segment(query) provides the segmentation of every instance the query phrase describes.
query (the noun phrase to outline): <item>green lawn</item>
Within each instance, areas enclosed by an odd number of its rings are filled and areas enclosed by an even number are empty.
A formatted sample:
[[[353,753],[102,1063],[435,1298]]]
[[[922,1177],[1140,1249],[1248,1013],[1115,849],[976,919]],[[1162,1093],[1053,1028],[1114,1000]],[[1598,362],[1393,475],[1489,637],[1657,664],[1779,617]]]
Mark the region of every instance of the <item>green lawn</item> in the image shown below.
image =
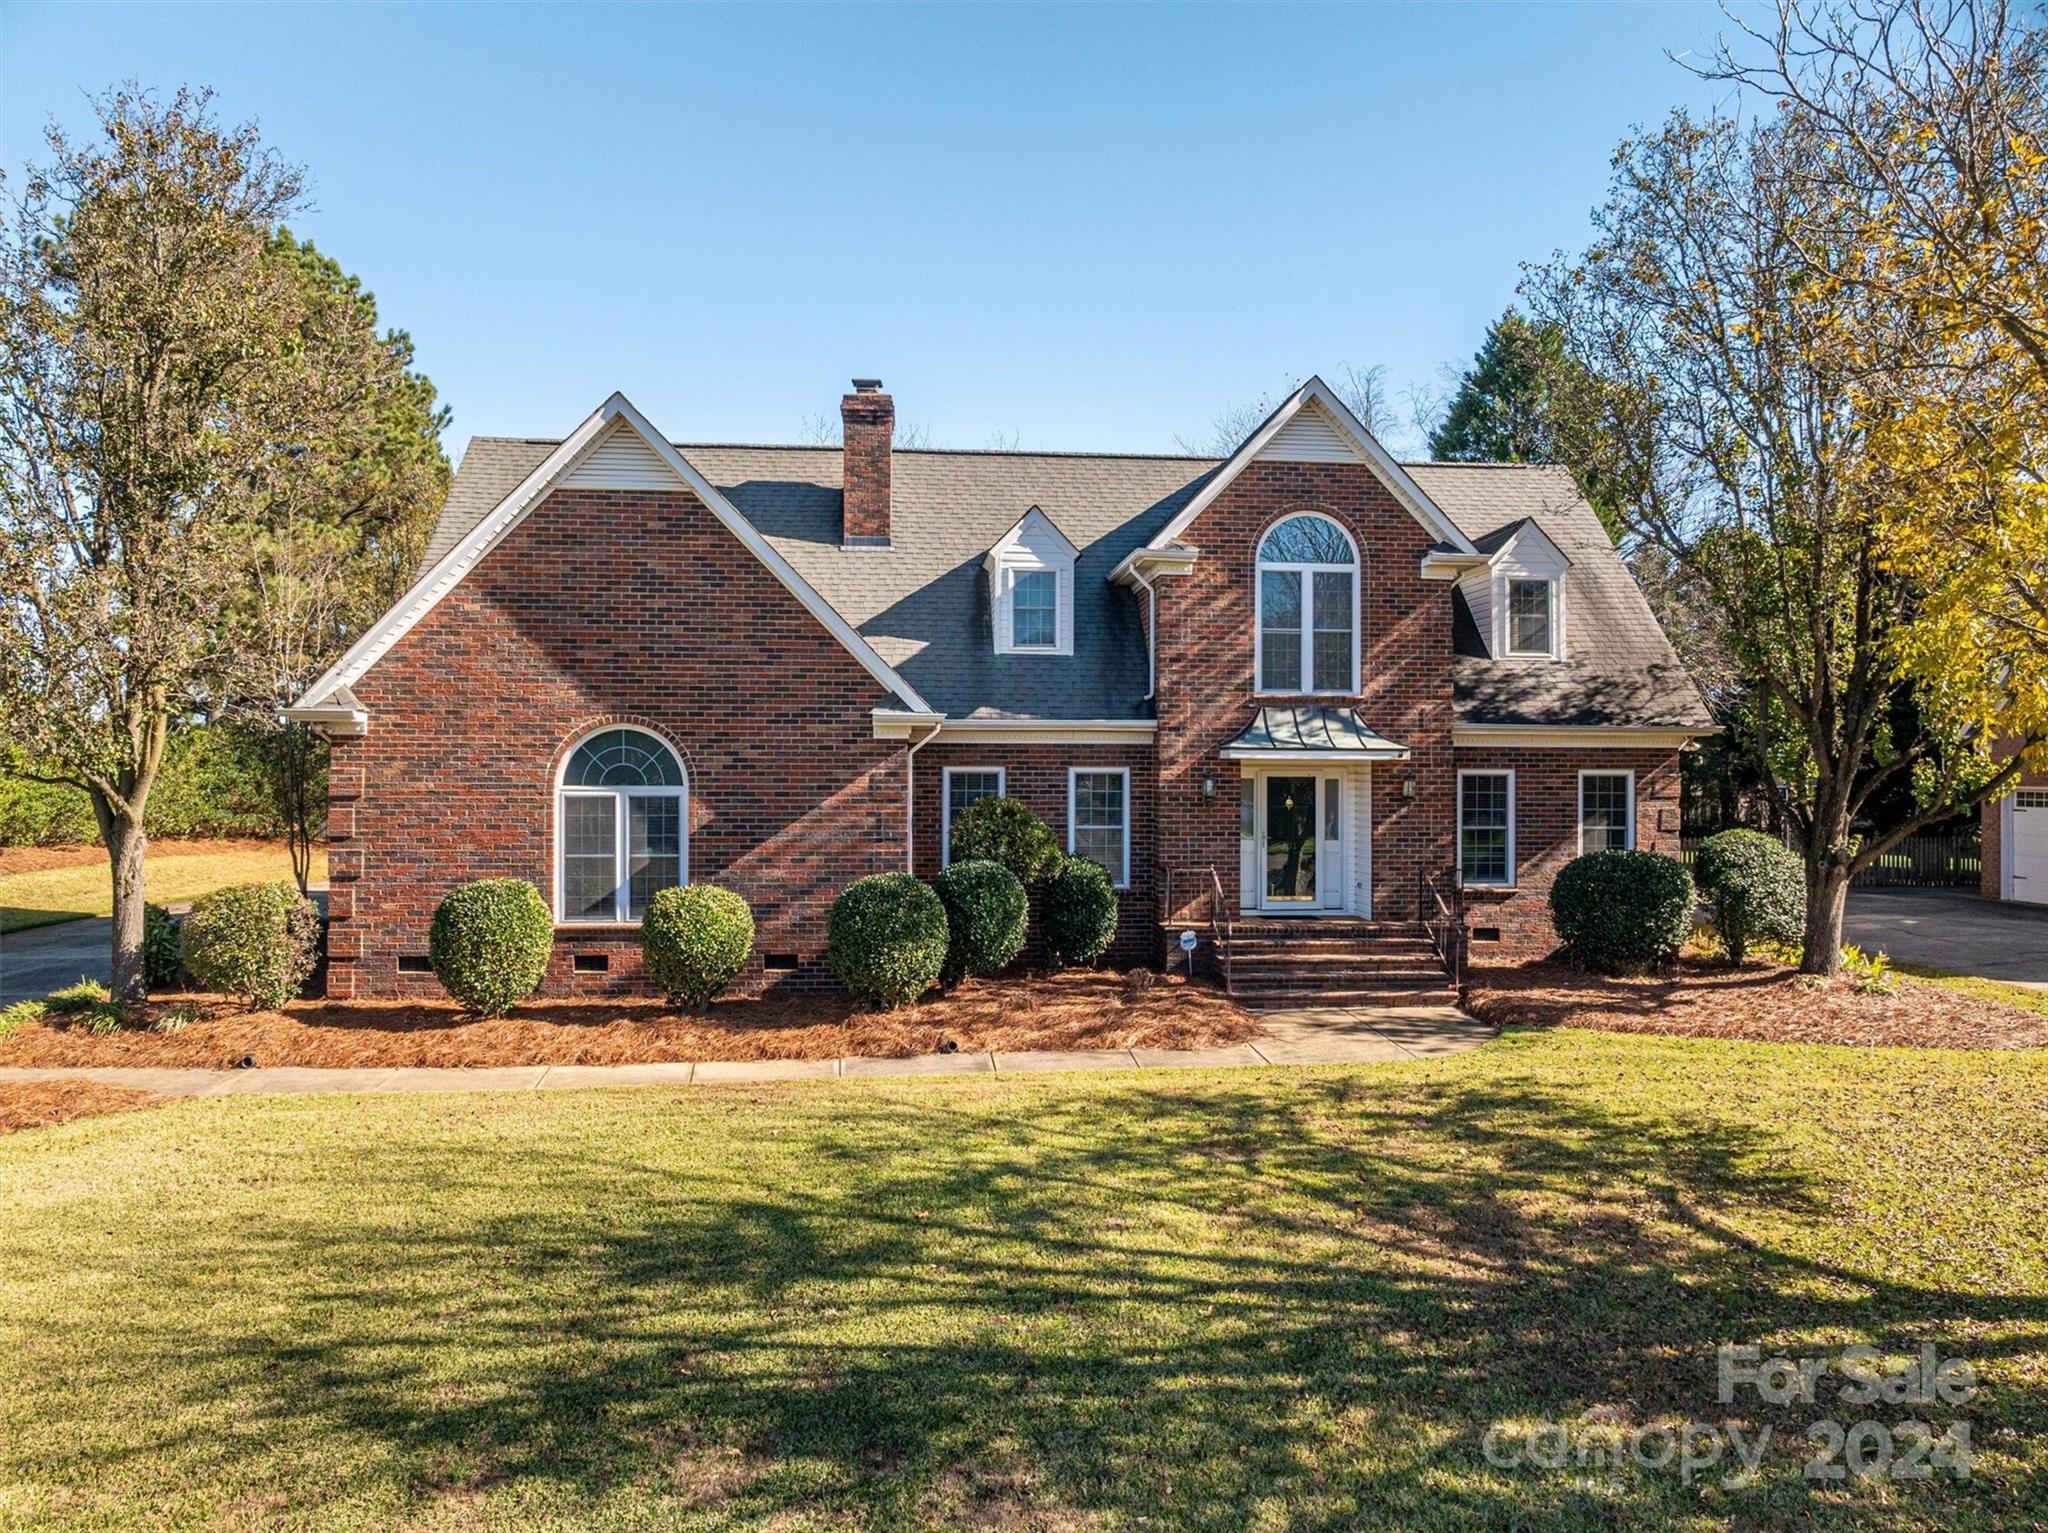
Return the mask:
[[[1428,1065],[569,1093],[200,1101],[0,1139],[0,1524],[8,1527],[835,1528],[2039,1528],[2048,1497],[2048,1057],[1769,1046],[1558,1032],[1524,1034]],[[1972,1423],[1978,1460],[1971,1480],[1801,1482],[1805,1424],[1828,1414],[1899,1421],[1910,1409],[1717,1404],[1714,1349],[1722,1340],[1813,1353],[1864,1340],[1904,1357],[1928,1341],[1973,1360],[1984,1382],[1975,1401],[1916,1414]],[[1480,1452],[1489,1425],[1576,1417],[1597,1406],[1624,1422],[1739,1419],[1780,1432],[1756,1482],[1731,1489],[1664,1469],[1492,1469]]]
[[[160,904],[181,903],[230,884],[293,878],[288,850],[282,842],[264,848],[190,855],[174,841],[145,852],[145,875],[149,899]],[[0,876],[0,934],[87,916],[112,913],[110,871],[104,860],[88,865]],[[326,849],[315,846],[310,874],[312,881],[326,880]]]

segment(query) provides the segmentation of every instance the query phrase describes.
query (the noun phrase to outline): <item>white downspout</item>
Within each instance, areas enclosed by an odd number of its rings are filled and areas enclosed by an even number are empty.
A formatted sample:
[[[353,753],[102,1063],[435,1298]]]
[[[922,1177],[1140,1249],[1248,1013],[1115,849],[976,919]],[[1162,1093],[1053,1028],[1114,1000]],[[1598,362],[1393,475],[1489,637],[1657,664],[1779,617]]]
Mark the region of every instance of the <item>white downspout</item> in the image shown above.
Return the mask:
[[[1147,632],[1148,687],[1144,700],[1152,700],[1156,693],[1156,644],[1157,610],[1156,590],[1150,580],[1133,565],[1130,575],[1144,590],[1148,598]]]
[[[914,858],[915,816],[914,785],[915,777],[914,756],[941,731],[942,724],[935,721],[925,735],[910,745],[906,753],[906,872],[915,874]]]

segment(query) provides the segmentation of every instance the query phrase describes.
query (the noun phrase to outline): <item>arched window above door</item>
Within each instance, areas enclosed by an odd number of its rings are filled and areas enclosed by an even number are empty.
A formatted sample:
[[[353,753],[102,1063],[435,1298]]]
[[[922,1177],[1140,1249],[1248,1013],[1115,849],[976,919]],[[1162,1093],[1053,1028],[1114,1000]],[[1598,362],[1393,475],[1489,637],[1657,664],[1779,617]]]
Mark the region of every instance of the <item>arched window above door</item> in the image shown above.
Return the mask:
[[[1332,519],[1309,512],[1283,518],[1268,531],[1258,547],[1255,658],[1258,691],[1263,694],[1350,694],[1358,691],[1359,554],[1348,532]]]

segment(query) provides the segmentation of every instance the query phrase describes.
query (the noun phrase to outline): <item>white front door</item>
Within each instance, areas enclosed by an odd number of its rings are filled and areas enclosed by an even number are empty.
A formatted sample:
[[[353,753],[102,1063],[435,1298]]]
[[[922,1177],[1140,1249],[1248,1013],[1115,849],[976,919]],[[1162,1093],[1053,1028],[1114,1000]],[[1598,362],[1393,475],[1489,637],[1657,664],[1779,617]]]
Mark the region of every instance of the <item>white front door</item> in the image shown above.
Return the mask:
[[[1297,771],[1272,770],[1259,774],[1253,784],[1253,833],[1249,871],[1254,879],[1247,903],[1266,913],[1304,915],[1345,909],[1347,892],[1345,826],[1348,811],[1343,775],[1305,769]]]
[[[2009,857],[2011,898],[2016,901],[2048,904],[2048,789],[2021,788],[2013,794],[2009,823],[2011,829]]]

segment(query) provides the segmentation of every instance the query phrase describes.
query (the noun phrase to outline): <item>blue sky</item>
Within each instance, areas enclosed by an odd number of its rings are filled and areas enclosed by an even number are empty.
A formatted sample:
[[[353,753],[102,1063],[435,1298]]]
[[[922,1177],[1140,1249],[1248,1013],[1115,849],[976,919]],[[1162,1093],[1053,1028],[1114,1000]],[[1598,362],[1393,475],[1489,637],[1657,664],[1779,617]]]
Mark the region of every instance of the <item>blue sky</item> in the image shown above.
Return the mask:
[[[43,122],[86,123],[86,96],[122,79],[213,85],[225,117],[258,120],[269,143],[310,170],[315,206],[297,226],[368,283],[454,409],[451,451],[472,434],[561,434],[618,387],[673,436],[698,440],[791,440],[858,375],[878,374],[936,444],[982,447],[998,432],[1029,447],[1169,451],[1224,409],[1302,373],[1383,363],[1396,391],[1439,383],[1511,299],[1520,261],[1581,242],[1615,142],[1632,126],[1714,94],[1663,55],[1707,48],[1726,23],[1712,5],[1016,8],[42,6],[0,3],[0,154],[11,174],[40,153]]]

